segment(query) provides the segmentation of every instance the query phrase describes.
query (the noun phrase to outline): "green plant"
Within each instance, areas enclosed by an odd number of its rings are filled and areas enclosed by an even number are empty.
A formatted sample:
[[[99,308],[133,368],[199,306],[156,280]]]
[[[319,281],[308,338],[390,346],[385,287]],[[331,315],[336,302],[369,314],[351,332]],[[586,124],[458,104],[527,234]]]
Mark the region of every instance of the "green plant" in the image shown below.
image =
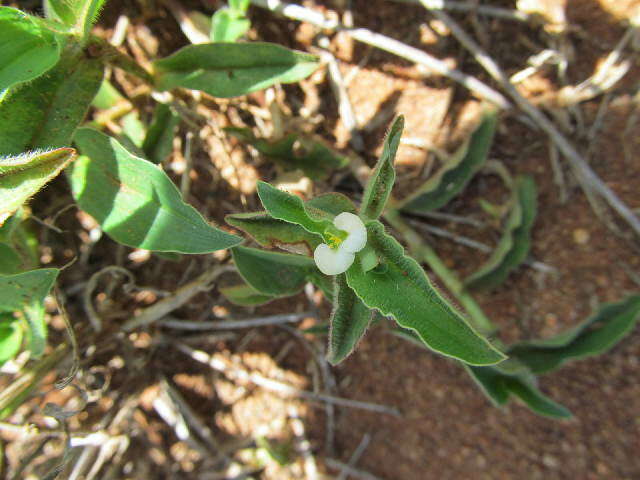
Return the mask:
[[[391,195],[396,176],[394,162],[403,129],[402,116],[394,121],[385,140],[383,151],[365,186],[362,200],[357,207],[348,196],[333,192],[305,200],[261,181],[256,190],[265,211],[227,214],[227,223],[246,234],[267,250],[240,245],[244,238],[211,225],[196,209],[186,203],[170,178],[157,164],[166,156],[181,118],[170,102],[158,104],[148,130],[135,115],[129,117],[121,139],[102,133],[99,122],[81,126],[92,103],[108,109],[125,100],[103,77],[106,67],[120,69],[158,92],[194,89],[219,98],[240,96],[280,83],[298,82],[319,68],[318,57],[272,44],[235,42],[249,30],[246,1],[234,1],[212,17],[211,43],[187,46],[167,57],[153,60],[150,71],[90,32],[104,2],[96,0],[46,0],[44,19],[5,6],[0,11],[0,82],[0,364],[15,358],[25,339],[32,356],[37,359],[46,349],[44,302],[61,270],[39,267],[37,249],[28,226],[28,200],[65,169],[76,205],[95,219],[104,233],[120,244],[166,254],[203,254],[229,248],[243,283],[220,289],[230,301],[240,305],[257,305],[296,294],[309,282],[315,285],[333,305],[328,332],[328,360],[335,365],[350,355],[378,312],[398,325],[397,334],[433,351],[461,362],[494,404],[502,405],[515,396],[537,413],[562,419],[571,415],[568,411],[538,390],[536,375],[550,371],[567,361],[605,352],[623,338],[640,316],[640,302],[637,295],[607,306],[573,331],[545,341],[505,345],[495,338],[496,329],[473,298],[470,289],[496,287],[527,259],[536,210],[536,188],[532,177],[522,176],[510,185],[512,192],[502,238],[487,263],[463,282],[403,219],[406,213],[425,213],[444,206],[461,192],[485,164],[498,119],[496,113],[488,110],[466,143],[423,185],[400,201]],[[346,158],[296,132],[269,142],[247,129],[226,128],[227,134],[251,146],[286,170],[300,170],[309,178],[321,180],[348,163]],[[465,315],[435,288],[420,264],[427,263],[465,310]],[[17,405],[11,398],[4,403],[0,415],[7,416]],[[383,220],[396,230],[408,251],[386,229]]]

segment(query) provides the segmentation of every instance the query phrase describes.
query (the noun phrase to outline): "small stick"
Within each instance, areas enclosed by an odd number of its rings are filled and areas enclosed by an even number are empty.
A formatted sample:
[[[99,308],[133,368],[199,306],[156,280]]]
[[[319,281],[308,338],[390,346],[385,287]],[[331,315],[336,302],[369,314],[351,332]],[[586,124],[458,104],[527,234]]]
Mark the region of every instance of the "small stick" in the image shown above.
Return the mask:
[[[449,78],[461,84],[478,95],[505,110],[511,107],[510,102],[501,94],[476,78],[458,70],[452,69],[443,61],[432,56],[423,51],[391,38],[363,28],[348,28],[339,22],[328,19],[322,14],[298,5],[286,3],[279,0],[251,0],[254,5],[280,14],[288,18],[309,23],[321,29],[332,31],[343,31],[353,39],[375,47],[424,66],[433,71]]]
[[[109,266],[105,267],[92,275],[87,283],[83,293],[83,305],[93,329],[99,333],[102,329],[102,321],[93,304],[92,296],[97,286],[98,281],[102,276],[107,274],[118,275],[118,274],[126,276],[131,284],[134,280],[133,274],[125,268],[114,265]]]
[[[357,463],[370,443],[371,437],[370,433],[366,433],[362,438],[359,444],[351,456],[348,463],[345,467],[351,468],[355,467]],[[349,473],[346,468],[343,468],[338,476],[336,480],[347,480]]]
[[[181,307],[194,296],[199,293],[213,288],[212,283],[221,275],[226,272],[233,271],[235,267],[228,265],[221,266],[217,265],[206,271],[193,281],[176,290],[172,295],[168,296],[142,311],[139,315],[129,320],[123,325],[122,330],[128,332],[140,327],[149,325],[161,319],[174,310]]]
[[[363,480],[382,480],[381,478],[367,472],[350,466],[338,460],[331,458],[325,458],[325,463],[330,467],[339,470],[347,472],[347,474],[353,477]]]
[[[184,153],[185,165],[184,170],[181,176],[180,189],[183,199],[187,199],[189,192],[191,184],[191,179],[190,174],[193,166],[192,151],[192,147],[194,135],[190,130],[186,135]]]
[[[467,2],[452,0],[427,0],[422,4],[427,3],[432,10],[446,10],[467,12],[508,20],[526,22],[531,21],[531,15],[520,11],[486,5],[480,5],[475,2]],[[421,4],[420,0],[393,0],[402,3]]]
[[[300,418],[296,406],[289,407],[289,413],[291,428],[295,437],[297,451],[302,456],[304,469],[306,479],[311,480],[317,480],[319,477],[316,463],[311,451],[311,445],[306,435],[304,424]]]
[[[429,212],[407,212],[413,216],[422,217],[428,219],[433,219],[446,221],[454,223],[464,224],[473,226],[477,228],[482,228],[485,226],[484,222],[467,216],[463,216],[444,212],[434,211]]]
[[[282,314],[239,320],[229,320],[210,322],[200,322],[175,319],[164,319],[159,322],[159,326],[176,329],[196,331],[217,330],[224,330],[250,328],[296,322],[313,314],[310,312],[300,312],[302,313]]]

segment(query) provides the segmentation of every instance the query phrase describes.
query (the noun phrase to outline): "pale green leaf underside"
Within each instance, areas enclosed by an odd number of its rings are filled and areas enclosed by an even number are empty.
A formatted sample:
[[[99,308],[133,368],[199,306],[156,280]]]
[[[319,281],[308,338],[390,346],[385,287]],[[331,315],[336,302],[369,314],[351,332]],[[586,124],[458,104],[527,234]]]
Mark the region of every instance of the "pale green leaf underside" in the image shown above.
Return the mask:
[[[214,43],[187,46],[170,56],[154,62],[154,72],[156,87],[160,90],[167,90],[178,87],[201,90],[213,96],[226,98],[243,95],[250,92],[266,88],[278,82],[289,83],[299,81],[314,72],[319,65],[317,57],[309,54],[293,51],[278,45],[267,43]]]
[[[35,18],[16,9],[8,7],[0,7],[0,92],[13,85],[31,80],[41,75],[54,66],[59,61],[62,40],[54,33],[46,28]]]
[[[499,243],[486,263],[477,271],[468,277],[464,283],[467,288],[481,288],[486,289],[495,287],[505,281],[509,274],[526,260],[531,246],[531,232],[536,216],[536,184],[531,176],[522,176],[516,180],[513,195],[512,208]]]
[[[433,350],[473,365],[490,365],[502,361],[505,357],[470,327],[459,312],[443,298],[431,284],[419,264],[411,258],[404,255],[403,248],[395,239],[384,233],[384,228],[379,221],[367,222],[368,243],[374,248],[382,264],[366,273],[359,262],[355,262],[347,272],[347,283],[368,307],[378,309],[383,315],[390,315],[403,327],[415,331],[426,345]]]
[[[240,243],[242,239],[213,227],[191,206],[183,202],[179,191],[164,172],[153,164],[130,153],[114,139],[89,128],[78,129],[75,140],[83,156],[75,162],[70,178],[73,194],[79,206],[97,220],[105,232],[116,241],[126,245],[150,250],[191,254],[206,253],[231,247]]]
[[[383,146],[383,151],[374,169],[365,189],[362,202],[360,209],[360,214],[363,220],[373,220],[378,218],[382,213],[389,197],[395,180],[395,174],[394,161],[400,141],[404,126],[404,116],[399,116],[395,120],[386,136]]]
[[[335,287],[333,298],[334,306],[330,320],[329,343],[327,356],[329,362],[335,365],[341,362],[351,354],[366,331],[372,317],[372,312],[358,297],[352,289],[348,286],[345,275],[341,274],[334,277]]]
[[[35,194],[46,184],[59,174],[75,157],[75,150],[68,148],[61,148],[56,150],[45,152],[28,152],[18,156],[0,158],[0,225],[31,197]]]
[[[434,210],[445,205],[461,192],[486,161],[493,139],[497,122],[497,114],[493,111],[489,111],[484,114],[480,124],[474,131],[467,142],[426,182],[402,202],[401,209],[406,211],[423,212]]]
[[[242,284],[226,287],[219,288],[220,293],[232,303],[241,306],[258,306],[267,303],[275,298],[274,296],[262,294],[248,284]]]

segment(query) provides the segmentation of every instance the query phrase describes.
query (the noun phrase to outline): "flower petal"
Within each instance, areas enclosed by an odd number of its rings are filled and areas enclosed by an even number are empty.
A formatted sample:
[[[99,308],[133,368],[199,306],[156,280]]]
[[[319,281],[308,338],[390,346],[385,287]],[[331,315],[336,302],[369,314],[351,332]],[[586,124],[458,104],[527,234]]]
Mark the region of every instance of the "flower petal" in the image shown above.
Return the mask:
[[[349,236],[339,245],[339,250],[343,250],[350,253],[357,253],[365,247],[367,240],[367,233],[365,225],[358,216],[348,212],[342,212],[334,218],[334,225],[338,228],[347,232]]]
[[[320,271],[326,275],[336,275],[345,272],[352,264],[355,258],[354,253],[347,252],[342,249],[335,250],[330,248],[328,245],[323,243],[317,246],[314,252],[314,260]]]

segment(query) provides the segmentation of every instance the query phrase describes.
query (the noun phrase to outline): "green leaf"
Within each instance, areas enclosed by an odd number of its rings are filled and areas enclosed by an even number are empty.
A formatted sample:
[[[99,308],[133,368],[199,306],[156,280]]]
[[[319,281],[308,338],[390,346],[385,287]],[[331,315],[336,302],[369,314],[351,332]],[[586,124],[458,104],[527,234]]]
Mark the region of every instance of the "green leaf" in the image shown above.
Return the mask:
[[[40,151],[28,152],[18,156],[0,157],[0,226],[20,208],[30,197],[34,195],[46,184],[58,175],[76,156],[75,150],[68,148],[62,148],[50,151]]]
[[[219,288],[220,293],[232,303],[241,306],[258,306],[269,302],[276,298],[274,296],[262,294],[248,284],[241,284],[228,287]]]
[[[400,208],[405,211],[416,212],[425,212],[437,209],[445,205],[462,191],[485,162],[492,144],[497,122],[497,115],[495,111],[487,111],[483,116],[481,122],[469,139],[433,176],[416,191],[403,201]]]
[[[250,20],[241,13],[229,8],[222,8],[213,14],[210,35],[211,42],[234,42],[247,33],[250,27]]]
[[[68,27],[72,27],[74,31],[80,34],[83,38],[87,38],[93,25],[97,19],[106,0],[45,0],[44,4],[46,16],[51,19],[56,20],[60,22]]]
[[[44,27],[38,19],[13,8],[7,7],[0,7],[0,58],[0,92],[14,85],[31,80],[38,77],[53,67],[59,61],[63,38]]]
[[[317,270],[313,259],[298,255],[268,251],[246,247],[239,246],[232,249],[233,258],[239,273],[247,283],[259,293],[275,297],[289,296],[298,293],[311,278],[317,279]]]
[[[368,235],[368,244],[374,248],[381,262],[379,266],[367,272],[362,268],[361,262],[355,261],[347,272],[347,283],[369,308],[376,308],[384,315],[392,315],[400,326],[415,331],[426,345],[433,350],[473,365],[488,365],[497,363],[505,359],[503,355],[470,327],[459,312],[441,296],[437,290],[433,287],[419,264],[413,259],[404,255],[403,247],[390,236],[384,233],[384,228],[379,221],[371,221],[366,224]]]
[[[571,412],[560,404],[552,400],[541,392],[535,384],[535,377],[530,377],[523,375],[510,375],[500,372],[498,368],[492,367],[480,367],[464,366],[476,383],[494,405],[499,406],[506,404],[512,395],[518,398],[535,413],[539,415],[557,419],[567,419],[572,417]]]
[[[20,349],[23,337],[23,331],[18,321],[10,314],[0,314],[0,366],[12,359],[13,359]]]
[[[0,155],[16,155],[28,150],[41,149],[50,149],[70,146],[72,137],[77,127],[84,118],[91,103],[101,85],[104,69],[101,60],[87,58],[83,52],[66,50],[57,65],[46,74],[29,83],[12,88],[0,102]]]
[[[272,217],[302,226],[307,232],[323,235],[327,228],[330,228],[333,224],[331,216],[320,210],[309,206],[305,206],[304,202],[297,196],[281,190],[265,182],[259,181],[257,185],[257,189],[259,197],[264,207]]]
[[[319,210],[330,216],[336,216],[341,213],[346,212],[356,214],[356,208],[353,203],[346,195],[334,192],[322,194],[312,198],[306,202],[306,207],[313,212]]]
[[[111,84],[108,80],[104,79],[97,93],[92,102],[92,106],[102,110],[106,110],[116,106],[121,101],[125,100],[124,96]]]
[[[176,130],[181,121],[180,116],[175,113],[168,105],[159,103],[154,111],[152,123],[150,125],[143,143],[142,148],[148,158],[156,164],[162,163],[171,153],[173,149],[173,142]]]
[[[229,8],[237,12],[242,13],[246,13],[250,4],[250,0],[229,0]]]
[[[510,354],[517,358],[535,373],[545,373],[553,371],[566,362],[602,354],[612,348],[626,336],[633,328],[640,318],[640,296],[634,295],[616,303],[604,304],[599,311],[576,327],[562,334],[547,340],[520,343],[510,349]]]
[[[295,253],[306,255],[311,255],[318,244],[322,243],[322,238],[315,234],[310,233],[301,226],[273,218],[267,212],[254,212],[250,213],[230,214],[225,217],[226,222],[235,227],[247,233],[257,242],[262,246],[270,248],[277,247]]]
[[[39,269],[12,275],[0,275],[0,312],[22,312],[29,326],[29,341],[32,354],[37,357],[43,353],[46,342],[46,325],[44,321],[44,299],[51,289],[59,272],[58,269],[51,268],[47,269]]]
[[[250,92],[266,88],[278,82],[285,83],[297,82],[313,73],[319,65],[318,58],[309,54],[293,51],[275,44],[263,43],[213,43],[187,46],[170,56],[154,62],[156,86],[160,91],[181,87],[203,91],[213,96],[226,98],[243,95]]]
[[[531,232],[536,216],[536,184],[531,176],[523,176],[516,179],[513,195],[513,206],[499,243],[487,262],[477,271],[468,277],[464,283],[467,288],[492,288],[504,282],[510,273],[526,260],[531,246]]]
[[[0,243],[0,273],[5,275],[9,274],[13,274],[19,272],[23,263],[23,262],[19,254],[9,245],[5,243]]]
[[[338,364],[351,354],[360,340],[364,335],[372,319],[372,311],[364,304],[347,284],[345,274],[334,276],[335,287],[334,294],[334,306],[330,321],[329,344],[327,357],[329,362],[334,365]]]
[[[123,129],[122,132],[139,151],[144,141],[146,134],[146,128],[144,124],[140,119],[138,112],[133,111],[123,116],[121,120]]]
[[[256,137],[249,128],[226,127],[225,131],[238,139],[255,147],[259,152],[272,160],[285,170],[300,170],[311,179],[324,179],[335,169],[343,168],[348,163],[347,159],[321,143],[294,133],[290,134],[279,140],[272,142]]]
[[[95,130],[84,128],[78,130],[75,140],[83,156],[74,163],[70,179],[73,194],[79,206],[97,220],[105,232],[116,241],[129,246],[152,250],[193,254],[210,252],[227,248],[240,243],[242,239],[213,227],[191,206],[183,202],[179,191],[164,172],[152,163],[131,154],[114,139]]]
[[[398,116],[392,125],[384,141],[383,151],[366,186],[360,210],[360,214],[364,221],[377,219],[382,213],[389,197],[395,180],[395,173],[394,162],[404,126],[404,116]]]

